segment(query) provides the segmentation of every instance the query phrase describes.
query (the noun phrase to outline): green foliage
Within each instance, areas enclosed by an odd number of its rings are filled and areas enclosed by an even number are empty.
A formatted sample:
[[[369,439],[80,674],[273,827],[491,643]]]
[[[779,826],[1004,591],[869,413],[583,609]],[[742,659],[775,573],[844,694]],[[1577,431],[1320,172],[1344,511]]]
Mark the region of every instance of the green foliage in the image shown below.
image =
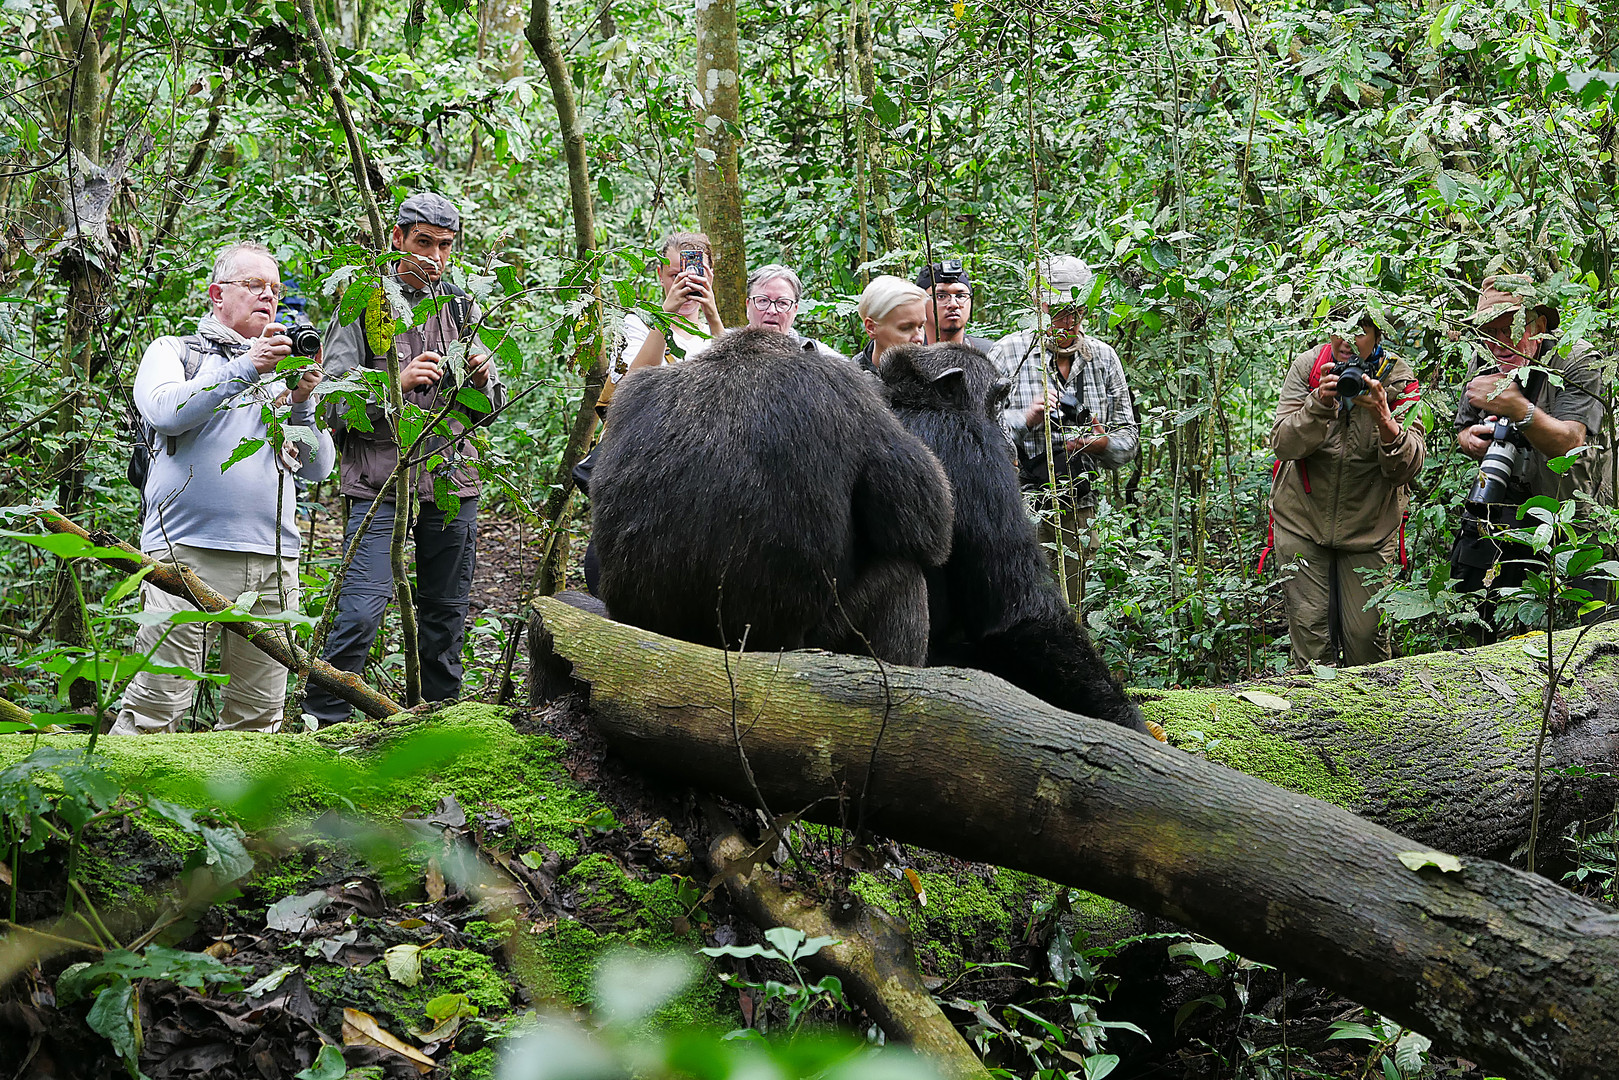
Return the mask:
[[[755,1006],[762,1015],[772,1004],[779,1003],[785,1006],[788,1037],[796,1036],[811,1010],[820,1005],[839,1012],[849,1009],[839,978],[828,975],[812,983],[807,980],[799,963],[829,946],[840,944],[836,939],[824,936],[809,938],[802,931],[789,927],[775,927],[764,931],[767,945],[725,945],[700,949],[705,956],[741,959],[758,957],[785,965],[790,971],[797,984],[783,983],[775,980],[749,981],[727,972],[719,976],[728,985],[756,991]]]
[[[650,1017],[658,1015],[696,973],[690,960],[677,954],[624,953],[603,966],[592,997],[598,1003],[593,1024],[559,1015],[545,1017],[527,1034],[511,1043],[505,1051],[499,1074],[501,1080],[574,1080],[589,1076],[637,1075],[653,1078],[700,1077],[721,1080],[732,1077],[767,1075],[793,1080],[824,1077],[828,1080],[926,1080],[936,1074],[926,1063],[905,1051],[892,1048],[875,1049],[847,1036],[806,1032],[794,1038],[766,1038],[755,1032],[742,1038],[696,1027],[662,1028],[646,1024]],[[796,941],[780,934],[772,946],[780,957],[811,955],[800,934]]]

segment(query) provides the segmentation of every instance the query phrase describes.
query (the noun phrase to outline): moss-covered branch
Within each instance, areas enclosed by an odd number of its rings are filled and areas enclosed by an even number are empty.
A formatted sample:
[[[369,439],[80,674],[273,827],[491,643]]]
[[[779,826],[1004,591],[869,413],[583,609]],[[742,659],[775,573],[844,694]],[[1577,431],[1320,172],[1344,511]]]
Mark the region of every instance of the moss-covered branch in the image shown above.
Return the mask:
[[[294,671],[307,671],[309,681],[328,690],[372,718],[381,719],[404,711],[404,707],[360,681],[358,675],[338,670],[289,641],[287,636],[253,621],[223,623],[225,629],[242,637],[276,661]],[[231,600],[210,587],[184,564],[159,562],[108,534],[93,535],[62,515],[46,510],[37,515],[51,532],[75,535],[103,547],[117,548],[127,554],[99,560],[127,573],[151,566],[146,582],[190,602],[202,611],[219,612],[231,608]]]
[[[1619,919],[1551,883],[1487,860],[1469,858],[1450,873],[1423,864],[1427,846],[1320,802],[1112,726],[1055,710],[991,676],[957,669],[879,669],[869,660],[811,652],[734,657],[600,619],[555,600],[537,601],[530,650],[536,694],[583,693],[595,724],[629,759],[658,774],[747,801],[752,798],[733,735],[733,715],[747,718],[743,746],[760,790],[774,805],[817,806],[824,821],[866,792],[865,819],[883,834],[969,859],[1021,869],[1112,897],[1201,932],[1252,958],[1284,965],[1425,1032],[1466,1057],[1524,1077],[1619,1076],[1619,1060],[1609,1050],[1619,1038]],[[1436,744],[1423,757],[1442,763],[1451,749]]]

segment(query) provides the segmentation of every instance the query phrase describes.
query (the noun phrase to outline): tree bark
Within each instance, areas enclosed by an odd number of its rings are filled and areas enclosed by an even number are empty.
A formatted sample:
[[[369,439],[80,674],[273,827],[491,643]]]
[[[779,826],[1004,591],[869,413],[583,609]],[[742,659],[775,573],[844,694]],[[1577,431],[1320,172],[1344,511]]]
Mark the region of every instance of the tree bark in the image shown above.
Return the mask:
[[[708,853],[711,871],[724,877],[726,888],[751,921],[763,928],[788,925],[810,937],[826,936],[838,940],[803,962],[815,974],[837,976],[843,986],[889,1037],[902,1041],[929,1059],[946,1080],[988,1080],[989,1073],[941,1010],[921,979],[907,926],[883,910],[855,899],[841,912],[831,903],[823,904],[775,885],[766,869],[755,866],[744,872],[730,870],[730,865],[746,858],[750,847],[735,830],[728,830],[716,838]]]
[[[563,588],[568,553],[566,518],[574,485],[573,468],[586,453],[599,423],[595,407],[607,378],[606,343],[595,235],[593,202],[585,142],[566,60],[551,27],[551,0],[531,0],[525,36],[541,63],[551,89],[565,151],[574,234],[577,284],[593,297],[593,331],[586,336],[574,358],[574,367],[584,372],[584,386],[547,500],[544,520],[551,522],[552,534],[539,576],[538,593],[546,596]]]
[[[252,622],[230,622],[223,624],[225,629],[244,638],[279,663],[294,671],[307,671],[310,681],[328,690],[372,718],[379,719],[405,712],[404,707],[364,684],[356,674],[340,671],[293,644],[275,628]],[[214,590],[183,565],[160,562],[147,556],[109,534],[91,534],[67,518],[49,510],[38,513],[39,520],[52,532],[76,535],[100,546],[117,548],[127,553],[124,557],[107,557],[99,560],[127,574],[146,566],[154,567],[144,581],[184,599],[203,611],[218,612],[231,608],[231,600]]]
[[[699,222],[715,247],[714,292],[722,320],[728,327],[745,325],[747,258],[743,229],[743,210],[738,167],[737,133],[740,122],[740,68],[736,0],[697,0],[697,79],[701,103],[694,169]]]
[[[853,10],[854,50],[860,90],[864,100],[862,104],[860,129],[872,200],[872,207],[877,217],[879,235],[885,254],[899,250],[901,246],[899,232],[890,205],[890,190],[883,162],[882,145],[874,105],[877,90],[873,49],[873,25],[869,0],[855,0]]]
[[[547,598],[535,604],[530,686],[539,699],[574,691],[586,697],[594,722],[628,759],[662,775],[748,802],[809,808],[808,817],[842,824],[860,814],[875,832],[958,856],[1031,872],[1159,914],[1251,957],[1307,976],[1430,1036],[1451,1051],[1517,1077],[1619,1077],[1619,979],[1619,918],[1549,882],[1488,860],[1468,857],[1456,872],[1407,868],[1406,859],[1428,847],[1347,812],[1112,726],[1055,710],[988,675],[956,669],[880,668],[870,659],[808,652],[733,657],[616,624]],[[1493,662],[1519,646],[1510,643],[1482,655]],[[1453,753],[1439,744],[1426,749],[1432,757]]]

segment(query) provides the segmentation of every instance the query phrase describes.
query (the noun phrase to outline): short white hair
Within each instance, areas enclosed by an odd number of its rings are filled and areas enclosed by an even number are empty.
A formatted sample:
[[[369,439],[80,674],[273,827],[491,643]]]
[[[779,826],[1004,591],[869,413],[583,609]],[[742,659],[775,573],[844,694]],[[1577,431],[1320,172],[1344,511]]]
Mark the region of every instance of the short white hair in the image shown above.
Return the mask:
[[[881,275],[871,280],[862,293],[856,310],[863,319],[869,318],[877,322],[883,321],[894,309],[903,304],[915,301],[926,301],[927,293],[912,282],[892,275]]]
[[[768,264],[753,271],[748,278],[746,285],[747,291],[751,294],[754,289],[772,280],[785,280],[792,289],[795,302],[802,297],[802,286],[799,277],[791,268],[781,264]]]
[[[261,255],[276,263],[274,256],[268,247],[256,242],[237,242],[223,248],[215,258],[210,284],[230,280],[236,263],[242,255]]]

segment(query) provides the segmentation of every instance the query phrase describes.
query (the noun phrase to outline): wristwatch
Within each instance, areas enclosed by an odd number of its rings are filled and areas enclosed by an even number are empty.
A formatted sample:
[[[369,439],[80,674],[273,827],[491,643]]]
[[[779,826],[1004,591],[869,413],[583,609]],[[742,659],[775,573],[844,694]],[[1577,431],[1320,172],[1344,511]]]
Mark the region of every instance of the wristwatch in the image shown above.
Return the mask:
[[[1531,422],[1536,411],[1536,405],[1532,402],[1528,404],[1524,415],[1517,425],[1520,428],[1526,428]]]

